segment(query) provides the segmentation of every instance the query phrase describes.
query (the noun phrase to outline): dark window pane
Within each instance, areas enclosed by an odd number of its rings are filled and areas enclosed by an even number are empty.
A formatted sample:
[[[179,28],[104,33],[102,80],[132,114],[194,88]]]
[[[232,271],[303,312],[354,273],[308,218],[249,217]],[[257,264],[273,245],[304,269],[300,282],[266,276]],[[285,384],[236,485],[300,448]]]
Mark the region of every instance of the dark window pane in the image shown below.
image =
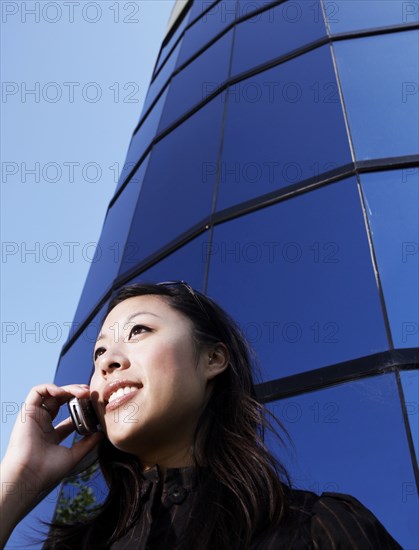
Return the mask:
[[[228,100],[217,206],[218,210],[318,175],[351,162],[350,150],[329,47],[324,46],[292,60],[231,86],[227,91]]]
[[[200,102],[204,99],[220,86],[226,80],[228,76],[230,53],[232,42],[232,32],[229,32],[204,52],[177,75],[173,79],[170,85],[164,109],[159,128],[159,132],[172,123],[183,114],[192,109],[194,105]]]
[[[149,157],[147,157],[114,204],[108,211],[96,250],[93,242],[90,246],[85,245],[82,252],[84,260],[92,262],[84,287],[82,294],[75,316],[75,322],[82,322],[110,287],[118,273],[132,218],[147,167]]]
[[[234,44],[234,52],[232,70],[233,75],[243,72],[263,63],[283,55],[310,43],[326,35],[326,30],[321,11],[319,0],[312,2],[303,1],[297,2],[288,2],[282,3],[254,16],[237,25]],[[245,3],[239,2],[240,15],[250,13],[250,6],[255,3]],[[257,47],[254,46],[257,39]]]
[[[206,249],[205,242],[208,236],[204,234],[196,238],[177,250],[131,281],[132,282],[152,282],[175,281],[183,280],[188,283],[194,288],[203,291],[206,261]]]
[[[351,31],[406,24],[417,23],[419,12],[417,2],[402,0],[331,0],[333,1],[325,0],[324,7],[324,12],[332,34]]]
[[[351,494],[357,498],[373,512],[403,548],[415,548],[418,538],[418,503],[414,477],[394,373],[356,381],[278,401],[270,406],[289,432],[295,444],[295,450],[288,453],[277,447],[276,453],[286,464],[291,471],[297,486],[319,493],[330,491]]]
[[[419,71],[418,62],[419,30],[373,36],[338,42],[334,44],[338,69],[356,157],[362,159],[390,157],[413,154],[417,154],[419,146],[418,117],[418,87],[417,76]]]
[[[144,114],[171,77],[173,72],[175,68],[177,58],[180,50],[181,42],[175,49],[167,62],[156,77],[154,81],[150,85],[144,104],[143,109]]]
[[[221,302],[239,323],[259,356],[264,380],[274,379],[376,353],[388,349],[388,345],[360,201],[355,179],[351,178],[313,191],[224,223],[214,228],[214,241],[208,245],[210,260],[208,294]]]
[[[360,179],[366,203],[366,210],[371,230],[376,258],[395,347],[419,347],[419,256],[418,239],[419,217],[419,200],[418,167],[402,170],[363,174]]]
[[[63,356],[61,356],[55,377],[54,383],[60,386],[75,383],[80,384],[89,383],[92,374],[93,366],[93,351],[96,339],[100,331],[102,321],[107,308],[107,303],[99,312],[75,341]],[[74,323],[69,335],[70,339],[75,333],[79,325]],[[64,419],[68,416],[65,411]]]
[[[408,371],[401,371],[400,374],[406,407],[407,416],[409,423],[416,455],[416,459],[419,464],[419,403],[418,399],[419,393],[419,370],[410,370]]]
[[[189,10],[167,44],[162,48],[157,65],[156,66],[156,72],[160,68],[163,63],[167,58],[169,53],[181,35],[187,25],[190,21],[190,16],[191,12]]]
[[[270,9],[274,9],[276,7],[271,4],[277,4],[278,0],[238,0],[238,3],[236,13],[237,18],[244,17],[269,6],[271,3]]]
[[[167,90],[166,90],[155,105],[153,109],[137,131],[132,137],[118,185],[117,190],[121,188],[131,171],[150,145],[156,136],[157,130],[167,94]]]
[[[202,16],[204,12],[208,10],[213,5],[211,12],[215,9],[215,5],[219,0],[194,0],[191,9],[191,14],[189,20],[191,22]]]
[[[178,67],[188,60],[188,59],[206,45],[229,25],[235,20],[236,8],[236,0],[224,0],[214,5],[198,20],[186,31],[182,43],[182,47],[179,56],[177,65]],[[190,19],[192,21],[196,10],[198,14],[202,13],[202,7],[208,8],[209,2],[198,2],[192,8],[193,12]]]
[[[152,153],[128,239],[129,246],[125,251],[121,272],[134,267],[138,262],[178,237],[182,233],[209,216],[211,210],[215,179],[215,169],[203,182],[202,173],[204,165],[216,166],[220,140],[223,103],[219,98],[209,103],[169,134],[154,147]]]

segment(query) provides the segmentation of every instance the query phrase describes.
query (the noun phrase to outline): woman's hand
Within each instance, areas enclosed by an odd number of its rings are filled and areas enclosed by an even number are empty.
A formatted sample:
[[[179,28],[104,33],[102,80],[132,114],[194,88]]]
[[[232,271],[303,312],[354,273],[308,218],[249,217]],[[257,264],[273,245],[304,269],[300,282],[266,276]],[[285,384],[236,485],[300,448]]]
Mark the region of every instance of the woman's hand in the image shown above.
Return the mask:
[[[70,417],[53,427],[53,422],[61,406],[73,397],[86,398],[91,394],[88,385],[70,385],[59,387],[54,384],[42,384],[31,389],[14,426],[7,451],[1,466],[2,496],[2,524],[5,518],[9,532],[32,507],[41,493],[50,490],[75,467],[86,454],[94,448],[103,436],[100,432],[85,437],[70,448],[59,445],[63,440],[75,430]]]
[[[70,448],[64,447],[59,444],[75,430],[70,416],[55,427],[52,423],[62,405],[74,397],[83,398],[89,397],[90,391],[88,385],[70,385],[59,387],[54,384],[44,384],[32,388],[29,393],[14,426],[3,464],[13,468],[15,472],[19,474],[20,479],[36,480],[42,490],[54,485],[69,473],[76,465],[98,442],[102,436],[100,433],[85,437]]]

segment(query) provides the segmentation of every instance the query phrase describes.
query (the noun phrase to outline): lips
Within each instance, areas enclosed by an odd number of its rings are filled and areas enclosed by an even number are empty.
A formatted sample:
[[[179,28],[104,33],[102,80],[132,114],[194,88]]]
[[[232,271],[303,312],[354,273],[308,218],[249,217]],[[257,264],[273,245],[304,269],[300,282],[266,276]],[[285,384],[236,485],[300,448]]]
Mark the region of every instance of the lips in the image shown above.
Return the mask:
[[[106,384],[103,395],[103,400],[106,406],[106,410],[107,412],[119,406],[130,399],[143,387],[142,383],[126,379],[118,379]]]
[[[109,397],[108,402],[110,403],[116,399],[133,392],[137,390],[138,388],[134,386],[124,386],[126,387],[121,387],[116,391],[113,392]]]

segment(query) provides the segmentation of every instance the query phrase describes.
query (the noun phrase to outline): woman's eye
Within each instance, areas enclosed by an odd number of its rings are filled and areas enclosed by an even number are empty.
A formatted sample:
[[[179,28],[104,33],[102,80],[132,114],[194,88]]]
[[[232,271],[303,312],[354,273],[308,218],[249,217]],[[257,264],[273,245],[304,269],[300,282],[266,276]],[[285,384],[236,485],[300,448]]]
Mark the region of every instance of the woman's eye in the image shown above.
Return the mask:
[[[143,333],[144,332],[149,332],[150,330],[149,328],[143,325],[135,325],[131,330],[129,334],[129,339],[130,339],[134,336],[136,336]]]
[[[95,360],[101,355],[105,352],[105,348],[101,347],[99,348],[97,348],[94,354],[94,360]]]

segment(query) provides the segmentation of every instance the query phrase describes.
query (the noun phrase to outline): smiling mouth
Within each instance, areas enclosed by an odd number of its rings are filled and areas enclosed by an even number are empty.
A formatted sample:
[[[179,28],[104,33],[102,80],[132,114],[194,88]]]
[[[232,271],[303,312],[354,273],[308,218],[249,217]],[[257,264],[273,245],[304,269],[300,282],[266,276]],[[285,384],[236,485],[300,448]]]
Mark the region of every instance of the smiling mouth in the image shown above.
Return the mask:
[[[108,403],[110,403],[116,399],[117,399],[132,392],[137,390],[138,388],[134,386],[125,386],[127,387],[122,387],[120,388],[109,396]]]
[[[130,400],[142,387],[132,386],[126,386],[119,389],[111,394],[105,408],[106,412],[108,412],[120,406],[124,403]]]

